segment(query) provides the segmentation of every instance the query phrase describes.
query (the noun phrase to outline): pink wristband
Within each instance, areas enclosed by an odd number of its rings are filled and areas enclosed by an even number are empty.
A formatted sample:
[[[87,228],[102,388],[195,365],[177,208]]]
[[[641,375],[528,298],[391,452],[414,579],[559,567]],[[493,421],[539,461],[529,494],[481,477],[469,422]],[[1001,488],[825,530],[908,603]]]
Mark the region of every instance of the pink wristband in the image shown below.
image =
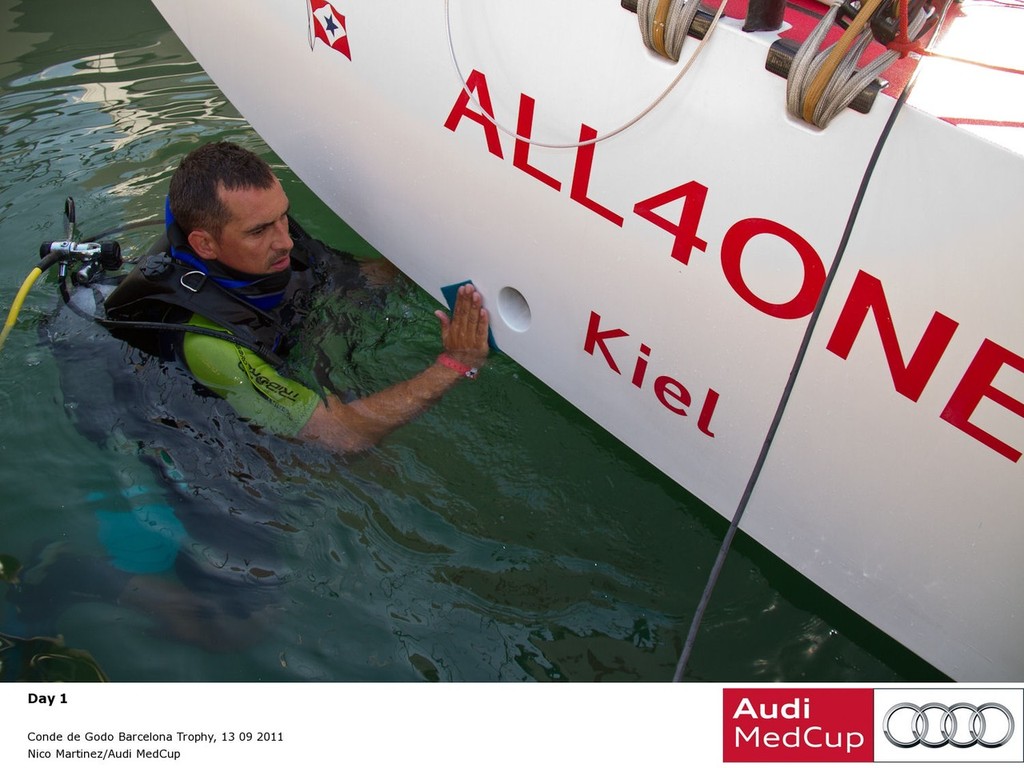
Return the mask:
[[[478,368],[468,366],[460,362],[446,353],[442,353],[437,358],[437,362],[448,368],[453,370],[465,377],[471,379],[475,379],[478,373]]]

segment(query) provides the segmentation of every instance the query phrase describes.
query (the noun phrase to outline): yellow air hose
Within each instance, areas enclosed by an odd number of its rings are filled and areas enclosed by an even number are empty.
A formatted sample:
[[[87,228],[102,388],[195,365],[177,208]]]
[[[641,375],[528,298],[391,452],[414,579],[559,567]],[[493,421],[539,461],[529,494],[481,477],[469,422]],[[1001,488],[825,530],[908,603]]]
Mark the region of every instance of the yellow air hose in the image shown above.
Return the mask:
[[[0,349],[1,351],[8,336],[15,323],[20,310],[29,291],[34,283],[42,273],[43,269],[39,267],[35,267],[29,274],[23,283],[15,298],[9,313],[5,324],[0,332]]]
[[[32,286],[41,274],[60,260],[60,253],[50,253],[43,257],[37,266],[29,273],[15,297],[4,326],[0,332],[0,350],[1,352],[9,334],[14,325],[27,295]]]

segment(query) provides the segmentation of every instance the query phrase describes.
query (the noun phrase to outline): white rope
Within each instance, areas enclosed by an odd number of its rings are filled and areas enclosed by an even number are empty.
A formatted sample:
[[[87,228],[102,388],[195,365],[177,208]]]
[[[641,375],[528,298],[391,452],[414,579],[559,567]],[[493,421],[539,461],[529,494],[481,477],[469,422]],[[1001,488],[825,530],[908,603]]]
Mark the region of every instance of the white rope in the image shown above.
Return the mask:
[[[691,56],[665,90],[650,104],[634,117],[617,128],[586,141],[567,143],[549,143],[523,136],[499,123],[483,109],[476,97],[470,90],[463,74],[456,55],[451,27],[450,8],[450,0],[444,0],[444,10],[448,45],[451,59],[463,90],[482,115],[501,132],[529,145],[553,149],[573,149],[599,143],[618,135],[631,127],[645,117],[659,105],[678,84],[688,71],[709,40],[729,0],[722,1],[704,36]],[[699,0],[689,0],[685,5],[693,7],[690,17],[695,16]],[[647,39],[641,24],[641,30],[646,45]],[[681,35],[684,40],[686,35],[685,30]],[[641,4],[651,0],[640,0]],[[678,47],[682,48],[682,40]]]

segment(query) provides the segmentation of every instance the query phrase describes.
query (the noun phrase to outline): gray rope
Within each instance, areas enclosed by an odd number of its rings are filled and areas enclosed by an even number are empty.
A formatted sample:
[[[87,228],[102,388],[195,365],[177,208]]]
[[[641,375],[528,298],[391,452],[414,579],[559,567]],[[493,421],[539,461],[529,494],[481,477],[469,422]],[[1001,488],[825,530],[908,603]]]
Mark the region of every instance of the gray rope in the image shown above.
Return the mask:
[[[747,506],[757,483],[789,401],[798,374],[801,368],[823,306],[845,251],[876,163],[897,115],[901,110],[909,89],[908,85],[894,107],[876,145],[861,184],[835,257],[805,331],[803,338],[768,432],[729,527],[722,543],[694,615],[688,634],[673,677],[673,683],[682,681],[702,620]]]
[[[759,455],[722,543],[697,606],[673,676],[673,683],[682,681],[692,653],[700,626],[736,534],[780,424],[826,299],[845,253],[875,168],[896,120],[914,88],[919,70],[915,69],[909,81],[896,101],[877,140],[849,214],[836,254],[806,328],[789,376]],[[952,0],[945,0],[936,31],[941,30]],[[938,42],[934,37],[929,46],[929,50]]]

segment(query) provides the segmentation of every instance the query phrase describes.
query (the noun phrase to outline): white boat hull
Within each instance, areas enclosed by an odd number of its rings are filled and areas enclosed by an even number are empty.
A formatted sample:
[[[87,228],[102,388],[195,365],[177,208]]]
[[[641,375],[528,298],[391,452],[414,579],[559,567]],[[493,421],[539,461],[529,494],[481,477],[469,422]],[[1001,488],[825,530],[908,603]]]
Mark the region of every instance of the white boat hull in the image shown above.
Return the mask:
[[[882,95],[868,115],[846,112],[820,132],[785,115],[785,81],[764,69],[771,33],[746,34],[726,18],[682,82],[640,122],[615,137],[582,148],[550,149],[518,142],[480,117],[481,106],[466,97],[451,61],[442,2],[342,0],[350,57],[312,38],[304,0],[153,1],[235,107],[312,190],[369,242],[439,300],[445,287],[471,278],[486,294],[497,346],[729,520],[742,505],[830,269],[840,257],[786,407],[745,508],[741,529],[889,634],[956,679],[1024,680],[1023,566],[1024,432],[1024,215],[1024,158],[912,107],[902,110],[884,146],[845,247],[844,233],[873,151],[894,103]],[[454,3],[452,42],[472,91],[500,124],[545,143],[572,144],[616,128],[654,102],[678,70],[642,47],[635,17],[612,1]]]

